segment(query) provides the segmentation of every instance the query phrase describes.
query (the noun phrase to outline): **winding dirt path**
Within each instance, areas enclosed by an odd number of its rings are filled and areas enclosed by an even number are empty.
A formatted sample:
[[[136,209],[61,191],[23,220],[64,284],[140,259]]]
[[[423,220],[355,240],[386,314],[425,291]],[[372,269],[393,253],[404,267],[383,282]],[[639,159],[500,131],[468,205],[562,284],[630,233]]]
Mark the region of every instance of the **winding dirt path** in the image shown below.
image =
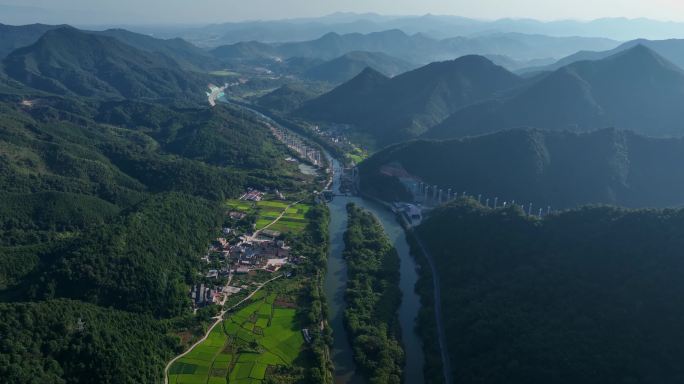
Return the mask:
[[[261,289],[269,283],[283,276],[284,275],[279,275],[265,282],[258,286],[255,290],[242,300],[229,308],[224,310],[218,315],[214,317],[215,321],[208,329],[204,336],[183,353],[173,358],[166,366],[164,370],[164,383],[169,384],[168,376],[168,372],[170,368],[174,363],[188,354],[196,347],[207,339],[212,330],[224,320],[223,317],[226,313],[240,305],[246,301],[250,299]]]

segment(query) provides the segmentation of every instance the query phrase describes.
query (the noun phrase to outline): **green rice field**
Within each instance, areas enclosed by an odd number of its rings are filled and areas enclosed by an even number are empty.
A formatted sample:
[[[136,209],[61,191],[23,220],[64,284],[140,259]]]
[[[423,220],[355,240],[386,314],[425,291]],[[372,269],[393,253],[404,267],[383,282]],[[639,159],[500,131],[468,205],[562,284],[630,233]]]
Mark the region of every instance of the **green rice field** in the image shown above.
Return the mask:
[[[291,365],[303,349],[304,343],[300,328],[296,323],[294,308],[280,308],[274,304],[276,294],[259,291],[254,297],[251,303],[231,315],[212,331],[208,338],[189,353],[170,367],[169,382],[173,384],[219,384],[258,384],[262,382],[269,367]]]
[[[304,204],[297,204],[289,208],[287,208],[290,203],[281,201],[267,201],[253,202],[238,200],[227,200],[226,205],[229,209],[246,213],[257,213],[256,229],[262,229],[274,220],[286,209],[286,213],[282,218],[267,229],[282,232],[289,232],[297,234],[304,231],[308,222],[306,215],[311,206]]]

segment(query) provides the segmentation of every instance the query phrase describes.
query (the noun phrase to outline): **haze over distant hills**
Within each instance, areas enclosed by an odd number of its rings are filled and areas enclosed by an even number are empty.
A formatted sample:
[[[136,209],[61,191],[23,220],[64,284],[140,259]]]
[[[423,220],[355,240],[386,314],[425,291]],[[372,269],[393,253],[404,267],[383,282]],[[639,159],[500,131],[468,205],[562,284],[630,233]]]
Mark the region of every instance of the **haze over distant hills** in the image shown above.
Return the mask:
[[[683,37],[684,23],[644,19],[604,18],[586,22],[582,21],[564,20],[547,22],[530,19],[502,19],[493,21],[479,20],[457,16],[439,15],[405,16],[387,16],[372,14],[339,13],[318,18],[311,18],[267,21],[251,21],[216,24],[195,28],[158,29],[155,34],[168,37],[180,37],[200,45],[213,46],[255,40],[266,42],[304,41],[314,39],[332,31],[339,34],[354,33],[370,33],[393,29],[401,30],[408,34],[422,33],[438,39],[451,37],[495,33],[507,33],[542,34],[552,36],[604,37],[624,41],[638,38],[661,39]],[[134,30],[140,30],[148,33],[156,30],[152,28],[138,28],[128,26]]]
[[[407,62],[382,53],[374,52],[355,51],[343,55],[337,58],[321,64],[307,70],[302,75],[309,79],[329,82],[334,83],[341,83],[350,79],[362,72],[365,68],[369,67],[374,69],[389,77],[395,76],[414,68],[415,66]]]
[[[643,39],[635,39],[637,40],[628,41],[613,49],[605,51],[580,51],[563,58],[552,64],[548,65],[534,66],[522,69],[520,73],[528,73],[542,71],[552,71],[575,62],[589,60],[599,60],[613,55],[620,52],[634,47],[638,45],[646,46],[673,63],[684,69],[684,39],[651,40]]]
[[[420,33],[409,35],[398,29],[365,34],[357,33],[344,34],[328,33],[314,40],[268,44],[257,41],[244,41],[231,45],[217,47],[211,51],[216,57],[228,61],[240,61],[264,59],[284,59],[292,57],[309,57],[329,60],[354,51],[381,52],[414,63],[426,64],[433,61],[450,59],[469,54],[483,54],[507,56],[515,60],[524,60],[559,58],[583,50],[602,50],[615,48],[619,43],[613,40],[602,38],[564,37],[554,37],[515,33],[500,33],[469,37],[459,37],[444,39],[436,39]]]

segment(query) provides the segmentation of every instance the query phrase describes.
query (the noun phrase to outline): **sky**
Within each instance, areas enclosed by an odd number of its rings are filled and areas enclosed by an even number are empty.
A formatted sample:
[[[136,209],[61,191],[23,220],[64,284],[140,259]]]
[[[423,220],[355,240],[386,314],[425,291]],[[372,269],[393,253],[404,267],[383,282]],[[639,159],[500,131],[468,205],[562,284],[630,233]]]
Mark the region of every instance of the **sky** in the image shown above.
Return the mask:
[[[6,17],[14,12],[19,12],[25,17],[32,15],[38,21],[55,23],[50,18],[73,24],[167,24],[171,23],[200,24],[231,21],[304,17],[313,17],[338,12],[371,12],[394,15],[418,15],[427,14],[456,15],[483,19],[512,18],[533,18],[543,20],[577,19],[586,20],[607,17],[649,18],[663,20],[684,21],[684,0],[456,0],[243,0],[239,1],[233,0],[0,0],[0,8]],[[26,8],[15,10],[3,6],[17,6]],[[0,23],[3,17],[0,13]]]

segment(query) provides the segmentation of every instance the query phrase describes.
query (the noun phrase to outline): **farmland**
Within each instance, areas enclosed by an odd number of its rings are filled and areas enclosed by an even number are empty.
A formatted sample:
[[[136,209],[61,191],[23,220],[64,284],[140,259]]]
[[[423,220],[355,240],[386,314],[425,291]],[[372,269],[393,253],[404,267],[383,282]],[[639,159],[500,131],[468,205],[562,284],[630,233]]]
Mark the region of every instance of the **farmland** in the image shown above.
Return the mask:
[[[169,384],[197,384],[201,383],[216,384],[257,384],[262,382],[268,371],[281,367],[291,368],[303,349],[304,343],[301,328],[296,319],[296,311],[292,295],[302,289],[297,279],[286,279],[274,283],[267,289],[257,292],[249,303],[229,314],[220,326],[215,327],[204,342],[196,347],[192,351],[172,365],[169,377]]]
[[[310,208],[307,204],[300,203],[288,208],[291,203],[283,201],[262,201],[256,202],[241,200],[227,200],[226,205],[229,209],[256,216],[255,226],[257,230],[262,229],[272,222],[285,210],[285,215],[279,220],[268,228],[270,230],[299,234],[305,230],[307,223],[306,215]]]

